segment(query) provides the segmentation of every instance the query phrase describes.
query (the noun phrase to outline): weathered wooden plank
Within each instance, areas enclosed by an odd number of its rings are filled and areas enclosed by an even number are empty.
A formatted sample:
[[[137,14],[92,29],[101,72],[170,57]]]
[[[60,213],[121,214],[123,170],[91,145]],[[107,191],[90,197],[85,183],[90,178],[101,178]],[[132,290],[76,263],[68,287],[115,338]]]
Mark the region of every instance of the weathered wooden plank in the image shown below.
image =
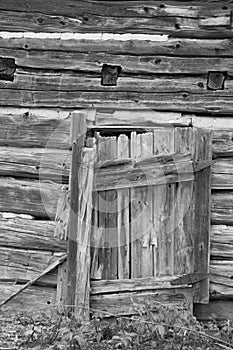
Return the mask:
[[[189,223],[195,223],[195,208],[194,185],[194,181],[190,181],[188,182],[179,182],[174,189],[175,194],[174,225],[174,272],[177,274],[185,274],[194,272],[194,227]],[[193,148],[195,147],[194,136],[194,128],[175,128],[175,152],[189,152],[193,153]],[[190,171],[192,171],[192,167],[190,167]]]
[[[72,162],[70,178],[70,205],[69,220],[68,231],[67,254],[67,285],[62,286],[66,289],[66,304],[70,305],[68,310],[71,312],[77,312],[74,308],[76,304],[76,288],[78,279],[77,278],[77,262],[79,261],[78,248],[78,238],[83,230],[79,220],[80,210],[80,199],[81,185],[83,178],[79,176],[82,174],[81,168],[83,157],[83,151],[86,135],[86,119],[84,114],[80,113],[72,113],[72,128],[71,132],[72,136],[71,138],[73,143],[72,148]]]
[[[59,193],[61,189],[61,185],[51,182],[41,182],[34,180],[17,180],[13,178],[3,177],[2,176],[0,186],[0,211],[4,212],[13,212],[18,213],[29,214],[35,217],[42,218],[50,218],[52,221],[55,217],[56,213],[56,209],[59,196]]]
[[[54,182],[62,183],[63,182],[68,183],[70,164],[71,152],[67,150],[67,151],[53,149],[31,148],[2,147],[0,148],[0,176],[11,176],[17,178],[28,178],[44,180],[50,180]]]
[[[229,157],[233,156],[233,129],[231,125],[229,124],[231,120],[228,120],[224,119],[222,124],[226,126],[226,129],[221,130],[222,128],[223,127],[219,127],[220,130],[215,130],[213,133],[213,156],[216,157]]]
[[[233,189],[233,158],[217,158],[214,163],[212,167],[212,181],[211,185],[212,189],[218,189],[229,190]]]
[[[187,57],[155,55],[141,55],[141,56],[114,54],[109,53],[97,52],[90,54],[86,52],[39,51],[35,50],[30,51],[2,48],[1,51],[1,57],[14,57],[17,69],[20,68],[19,75],[21,69],[28,69],[52,70],[56,67],[56,71],[63,70],[74,74],[75,72],[100,73],[104,64],[116,66],[121,66],[122,70],[122,75],[129,74],[139,75],[148,74],[196,74],[205,75],[210,71],[219,71],[228,72],[231,76],[233,72],[233,64],[230,58],[226,57]],[[41,73],[37,73],[36,77],[40,77]],[[12,82],[7,82],[8,87]],[[31,74],[34,72],[31,70]]]
[[[179,277],[179,276],[174,275],[170,276],[148,277],[129,279],[108,280],[96,281],[91,281],[91,296],[102,294],[111,293],[120,293],[118,292],[124,293],[140,291],[150,291],[160,289],[171,289],[188,288],[192,286],[187,285],[173,286],[170,282],[175,279]]]
[[[31,250],[8,248],[0,248],[1,257],[0,258],[0,282],[12,282],[25,283],[34,278],[41,272],[45,269],[59,257],[62,253],[55,253],[48,251]],[[56,287],[57,283],[57,270],[54,271],[43,277],[36,283],[45,286]]]
[[[43,220],[34,220],[19,218],[9,218],[4,219],[0,213],[0,247],[7,247],[25,249],[26,246],[30,250],[38,250],[58,252],[66,251],[66,243],[54,237],[55,224],[53,221]]]
[[[79,191],[79,198],[78,203],[79,207],[77,215],[78,215],[77,230],[77,248],[76,273],[77,273],[75,291],[74,289],[75,297],[75,315],[80,318],[89,320],[89,311],[90,303],[89,299],[90,289],[90,239],[91,227],[92,205],[92,191],[94,175],[95,148],[90,148],[83,152],[83,156],[82,163],[79,169],[78,181]],[[70,277],[68,273],[66,277]],[[80,132],[83,130],[80,127]]]
[[[193,180],[194,176],[193,163],[189,154],[175,154],[167,156],[166,155],[150,157],[143,162],[130,161],[129,159],[125,159],[122,164],[118,162],[107,163],[105,167],[96,169],[96,173],[97,173],[94,186],[94,191],[107,190],[118,188],[132,188],[162,184],[162,185],[176,182]]]
[[[211,91],[209,90],[204,93],[191,93],[187,92],[173,93],[117,92],[91,92],[93,91],[85,92],[78,91],[76,92],[64,92],[50,91],[50,93],[43,91],[3,90],[0,90],[0,106],[15,106],[22,105],[26,107],[43,107],[82,108],[99,107],[103,108],[138,109],[146,109],[150,108],[165,111],[191,112],[196,113],[209,112],[217,114],[232,113],[232,95],[225,92],[225,90],[217,91]]]
[[[209,39],[203,39],[177,38],[169,37],[164,40],[157,40],[153,41],[147,40],[141,40],[128,36],[128,40],[122,40],[121,37],[113,39],[110,35],[106,40],[103,39],[104,35],[102,35],[102,39],[95,36],[93,39],[78,35],[75,38],[71,36],[63,38],[63,36],[58,33],[52,38],[45,38],[27,35],[23,36],[23,32],[15,38],[8,38],[0,37],[0,47],[3,48],[19,49],[27,51],[30,50],[46,51],[85,52],[102,52],[116,54],[125,54],[141,56],[142,54],[147,55],[158,55],[181,56],[181,57],[190,56],[230,57],[233,53],[233,49],[231,43],[231,39],[217,39],[213,40]]]
[[[1,108],[0,109],[0,146],[27,147],[48,147],[57,149],[69,149],[70,145],[70,121],[69,112],[63,111],[51,110],[51,111],[43,109],[13,108]]]
[[[132,300],[136,303],[140,303],[140,301],[148,299],[148,300],[157,301],[164,303],[172,303],[175,305],[184,306],[184,308],[189,310],[192,308],[191,293],[187,288],[185,289],[171,289],[157,290],[156,293],[150,292],[137,292],[123,293],[100,295],[91,296],[91,308],[101,311],[105,311],[115,315],[125,315],[136,314],[135,309]]]
[[[213,191],[211,198],[211,220],[212,224],[218,224],[233,225],[233,193],[230,191]]]
[[[210,229],[210,208],[211,204],[210,200],[211,194],[211,166],[204,168],[195,174],[194,197],[195,195],[195,220],[193,221],[194,247],[194,272],[209,273],[209,257],[210,253],[209,249],[210,235],[209,233]],[[208,161],[212,159],[212,134],[211,130],[205,129],[200,129],[196,128],[193,141],[194,143],[193,155],[195,161],[202,161],[206,160]],[[207,303],[209,302],[209,280],[208,278],[196,284],[196,291],[194,294],[194,302]]]
[[[123,128],[123,126],[127,127],[132,126],[153,127],[175,125],[186,126],[190,126],[192,122],[192,118],[188,115],[183,115],[180,113],[166,112],[162,112],[151,110],[101,110],[101,109],[96,112],[95,126],[99,126],[103,127],[108,125]]]
[[[40,91],[59,91],[63,92],[76,91],[130,91],[163,92],[177,92],[184,91],[196,93],[205,93],[207,86],[207,78],[209,67],[205,68],[195,76],[191,75],[195,69],[195,64],[192,69],[192,59],[186,58],[190,60],[190,67],[188,75],[184,68],[185,77],[181,72],[179,67],[177,75],[174,70],[161,68],[161,70],[146,74],[140,73],[136,67],[134,72],[127,73],[127,68],[118,78],[115,86],[103,86],[101,83],[101,67],[92,72],[64,71],[64,67],[57,71],[53,72],[47,71],[46,62],[40,71],[26,68],[23,70],[18,67],[14,77],[14,81],[7,84],[0,80],[0,88],[4,90],[10,88],[15,90]],[[233,81],[229,79],[224,81],[224,88],[229,95],[233,90]],[[103,63],[106,61],[109,59],[103,59]],[[149,61],[148,65],[152,65]],[[167,74],[171,71],[170,75]]]
[[[122,190],[118,190],[117,195],[117,224],[118,246],[118,278],[120,279],[129,278],[130,254],[130,226],[129,219],[130,215],[129,202],[130,189],[124,189]],[[120,134],[117,140],[117,155],[118,159],[125,158],[129,157],[129,146],[130,142],[128,137],[124,134]]]
[[[29,6],[24,5],[19,8],[15,0],[12,0],[8,3],[4,0],[1,6],[1,19],[4,30],[60,32],[84,32],[91,32],[95,31],[108,32],[118,32],[155,33],[166,32],[175,36],[183,36],[206,37],[213,35],[230,36],[231,32],[229,24],[230,22],[230,11],[231,7],[227,1],[227,9],[219,2],[214,5],[207,2],[190,3],[176,2],[175,4],[167,3],[154,2],[148,1],[147,2],[131,1],[122,3],[109,1],[87,3],[83,1],[75,2],[71,0],[63,4],[61,0],[57,3],[51,0],[46,5],[42,4],[38,5],[34,0]]]
[[[142,253],[142,233],[143,229],[142,220],[143,211],[146,211],[147,203],[143,195],[147,194],[146,188],[144,186],[144,190],[142,193],[142,188],[132,188],[130,191],[130,203],[131,209],[130,216],[131,214],[130,227],[130,239],[131,245],[130,264],[131,278],[137,278],[142,277],[141,265]],[[139,160],[142,156],[142,149],[140,144],[141,138],[140,140],[141,135],[136,133],[137,132],[132,132],[130,138],[130,157],[135,161]]]
[[[56,302],[56,288],[52,288],[50,287],[46,288],[38,286],[32,286],[27,289],[21,293],[7,304],[2,307],[2,311],[12,314],[19,312],[26,312],[34,310],[40,310],[44,309],[49,310],[49,308],[54,306]],[[5,299],[14,292],[19,289],[19,285],[10,283],[4,283],[0,283],[1,301]]]
[[[152,236],[154,256],[154,276],[160,275],[158,276],[170,275],[174,273],[174,221],[174,185],[167,184],[166,178],[162,164],[160,164],[162,178],[163,176],[164,182],[159,186],[153,186],[153,225]],[[157,128],[154,131],[154,139],[153,152],[155,155],[163,154],[168,155],[174,153],[175,140],[174,139],[174,128],[161,129]]]

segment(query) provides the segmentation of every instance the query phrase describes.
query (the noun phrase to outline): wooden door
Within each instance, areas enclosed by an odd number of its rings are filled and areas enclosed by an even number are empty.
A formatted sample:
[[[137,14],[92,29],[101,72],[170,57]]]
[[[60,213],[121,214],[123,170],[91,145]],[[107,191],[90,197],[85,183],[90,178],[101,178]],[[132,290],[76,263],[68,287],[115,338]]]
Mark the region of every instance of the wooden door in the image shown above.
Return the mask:
[[[105,126],[105,132],[96,132],[97,156],[97,165],[94,182],[92,227],[91,238],[91,294],[90,299],[92,308],[107,311],[114,314],[128,314],[133,312],[132,297],[135,301],[143,297],[166,302],[183,303],[191,310],[193,302],[207,303],[209,299],[209,285],[208,281],[209,263],[209,226],[210,192],[211,136],[210,131],[188,127],[172,127],[152,128],[146,131],[126,127],[123,134],[120,129],[108,130]]]

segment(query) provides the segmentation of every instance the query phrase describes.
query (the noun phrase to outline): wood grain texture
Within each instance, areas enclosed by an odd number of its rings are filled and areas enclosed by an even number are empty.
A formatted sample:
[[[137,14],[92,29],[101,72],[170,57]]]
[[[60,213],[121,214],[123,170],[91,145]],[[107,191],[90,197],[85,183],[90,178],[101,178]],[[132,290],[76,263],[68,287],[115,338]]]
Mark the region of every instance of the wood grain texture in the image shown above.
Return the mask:
[[[192,93],[188,92],[166,93],[124,92],[109,92],[107,95],[106,92],[86,92],[78,91],[64,92],[50,91],[50,94],[46,91],[37,91],[5,90],[0,90],[0,106],[17,106],[23,103],[24,107],[69,108],[74,109],[96,107],[104,108],[137,109],[146,109],[150,108],[165,111],[203,113],[227,114],[232,113],[232,94],[227,94],[224,90],[218,91],[208,91],[204,93]]]
[[[72,163],[70,175],[70,200],[68,233],[67,252],[67,285],[62,286],[66,292],[66,304],[71,306],[67,309],[72,313],[77,311],[73,308],[76,304],[77,271],[77,262],[79,261],[78,252],[78,238],[81,230],[79,218],[80,212],[80,193],[81,189],[79,184],[83,183],[83,178],[80,176],[83,157],[83,149],[86,137],[86,119],[84,114],[80,113],[73,113],[72,116],[71,138],[73,143],[72,146]]]
[[[30,50],[43,51],[84,52],[101,52],[115,54],[126,54],[139,56],[143,55],[162,55],[188,57],[198,56],[223,57],[228,57],[232,55],[233,51],[231,43],[231,39],[217,39],[213,40],[209,39],[198,39],[169,37],[164,41],[134,40],[120,40],[114,40],[110,38],[107,40],[80,38],[71,38],[62,39],[60,34],[58,37],[52,38],[34,38],[29,36],[25,37],[9,38],[0,37],[0,47],[3,48],[18,49],[23,50],[26,52]]]
[[[66,251],[66,242],[60,240],[54,237],[55,223],[54,221],[42,220],[32,220],[20,218],[10,219],[6,219],[2,218],[0,213],[0,247],[15,248],[33,250],[60,252]]]
[[[230,158],[217,158],[214,163],[212,167],[212,181],[211,185],[212,189],[218,189],[229,190],[233,189],[233,157],[228,157]]]
[[[232,217],[233,209],[233,193],[230,191],[214,191],[212,192],[211,201],[211,223],[214,224],[219,224],[232,225],[233,223]]]
[[[91,308],[98,310],[100,311],[94,313],[101,315],[101,311],[105,311],[110,313],[114,315],[125,315],[136,314],[133,302],[138,303],[141,299],[147,300],[158,301],[164,303],[172,303],[175,305],[179,306],[183,305],[184,309],[190,310],[192,307],[192,301],[191,292],[187,289],[171,289],[157,290],[156,293],[150,292],[143,292],[119,293],[114,293],[107,295],[96,295],[91,296]]]
[[[23,3],[20,7],[15,0],[8,1],[4,0],[1,4],[0,12],[2,25],[4,30],[60,32],[93,32],[97,31],[122,33],[123,32],[150,33],[168,33],[174,36],[183,36],[206,37],[218,36],[222,37],[231,36],[231,32],[230,23],[231,23],[230,12],[231,7],[227,1],[227,6],[226,10],[220,1],[214,4],[215,6],[210,2],[198,2],[194,4],[190,2],[184,4],[182,1],[174,3],[165,2],[162,7],[160,1],[153,2],[149,1],[145,2],[137,1],[133,2],[129,1],[123,3],[108,1],[101,2],[67,1],[65,5],[61,0],[58,3],[51,0],[44,4],[38,5],[35,0],[29,4]]]
[[[10,176],[16,178],[38,179],[43,180],[50,180],[54,182],[63,183],[68,183],[69,172],[70,168],[71,151],[66,151],[53,149],[33,148],[2,147],[0,147],[0,176]]]
[[[50,311],[50,307],[54,306],[56,302],[56,288],[52,288],[50,287],[46,288],[38,286],[31,286],[20,294],[10,302],[4,306],[3,305],[2,311],[6,312],[9,314],[14,314],[17,312],[22,313],[20,312],[25,312],[45,309]],[[7,283],[3,282],[5,283],[0,283],[1,297],[1,302],[14,292],[19,289],[19,285],[12,285],[12,283]]]
[[[0,211],[28,214],[38,218],[49,219],[54,220],[56,214],[56,210],[59,196],[59,193],[61,189],[61,185],[51,182],[41,182],[34,180],[17,180],[13,178],[2,177],[0,187]]]
[[[32,250],[8,248],[1,248],[0,271],[0,282],[12,282],[25,283],[34,278],[45,269],[59,257],[59,253],[55,253],[47,251]],[[41,278],[37,283],[44,286],[52,287],[56,287],[57,283],[57,270],[56,270]]]

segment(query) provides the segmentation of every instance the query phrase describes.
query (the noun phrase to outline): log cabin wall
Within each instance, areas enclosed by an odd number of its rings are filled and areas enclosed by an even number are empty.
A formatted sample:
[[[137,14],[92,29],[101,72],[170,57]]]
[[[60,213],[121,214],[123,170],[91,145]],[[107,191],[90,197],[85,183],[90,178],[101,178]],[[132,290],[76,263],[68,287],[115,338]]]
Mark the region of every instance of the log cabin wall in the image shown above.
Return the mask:
[[[193,125],[214,129],[213,155],[216,162],[213,167],[211,237],[211,279],[210,290],[211,300],[209,305],[196,306],[196,313],[201,319],[216,313],[219,318],[233,316],[230,312],[233,300],[232,265],[233,221],[232,217],[233,205],[233,114],[232,17],[233,5],[228,1],[113,1],[90,1],[59,0],[35,1],[0,0],[0,174],[1,178],[0,203],[0,287],[2,300],[17,288],[18,284],[28,281],[66,250],[65,243],[54,238],[54,221],[59,194],[67,182],[70,164],[70,115],[73,110],[89,108],[108,108],[107,115],[112,119],[115,110],[130,109],[156,111],[161,120],[189,118]],[[56,286],[56,273],[52,273],[14,299],[5,307],[11,310],[45,307],[55,302]],[[46,155],[41,159],[44,147]]]

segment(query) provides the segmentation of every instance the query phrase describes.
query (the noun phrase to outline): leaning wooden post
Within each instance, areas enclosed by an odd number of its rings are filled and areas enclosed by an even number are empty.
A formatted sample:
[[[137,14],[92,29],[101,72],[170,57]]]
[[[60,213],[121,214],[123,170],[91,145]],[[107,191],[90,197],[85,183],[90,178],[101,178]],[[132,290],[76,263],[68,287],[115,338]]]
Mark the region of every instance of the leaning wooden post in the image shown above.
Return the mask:
[[[73,313],[75,309],[75,299],[77,279],[77,253],[78,231],[79,230],[78,223],[79,201],[80,195],[79,180],[79,171],[81,166],[82,158],[82,153],[85,141],[86,135],[86,119],[84,113],[74,113],[72,116],[72,160],[70,182],[70,205],[69,226],[68,233],[67,256],[67,268],[66,305],[70,305],[67,310],[69,313]]]

